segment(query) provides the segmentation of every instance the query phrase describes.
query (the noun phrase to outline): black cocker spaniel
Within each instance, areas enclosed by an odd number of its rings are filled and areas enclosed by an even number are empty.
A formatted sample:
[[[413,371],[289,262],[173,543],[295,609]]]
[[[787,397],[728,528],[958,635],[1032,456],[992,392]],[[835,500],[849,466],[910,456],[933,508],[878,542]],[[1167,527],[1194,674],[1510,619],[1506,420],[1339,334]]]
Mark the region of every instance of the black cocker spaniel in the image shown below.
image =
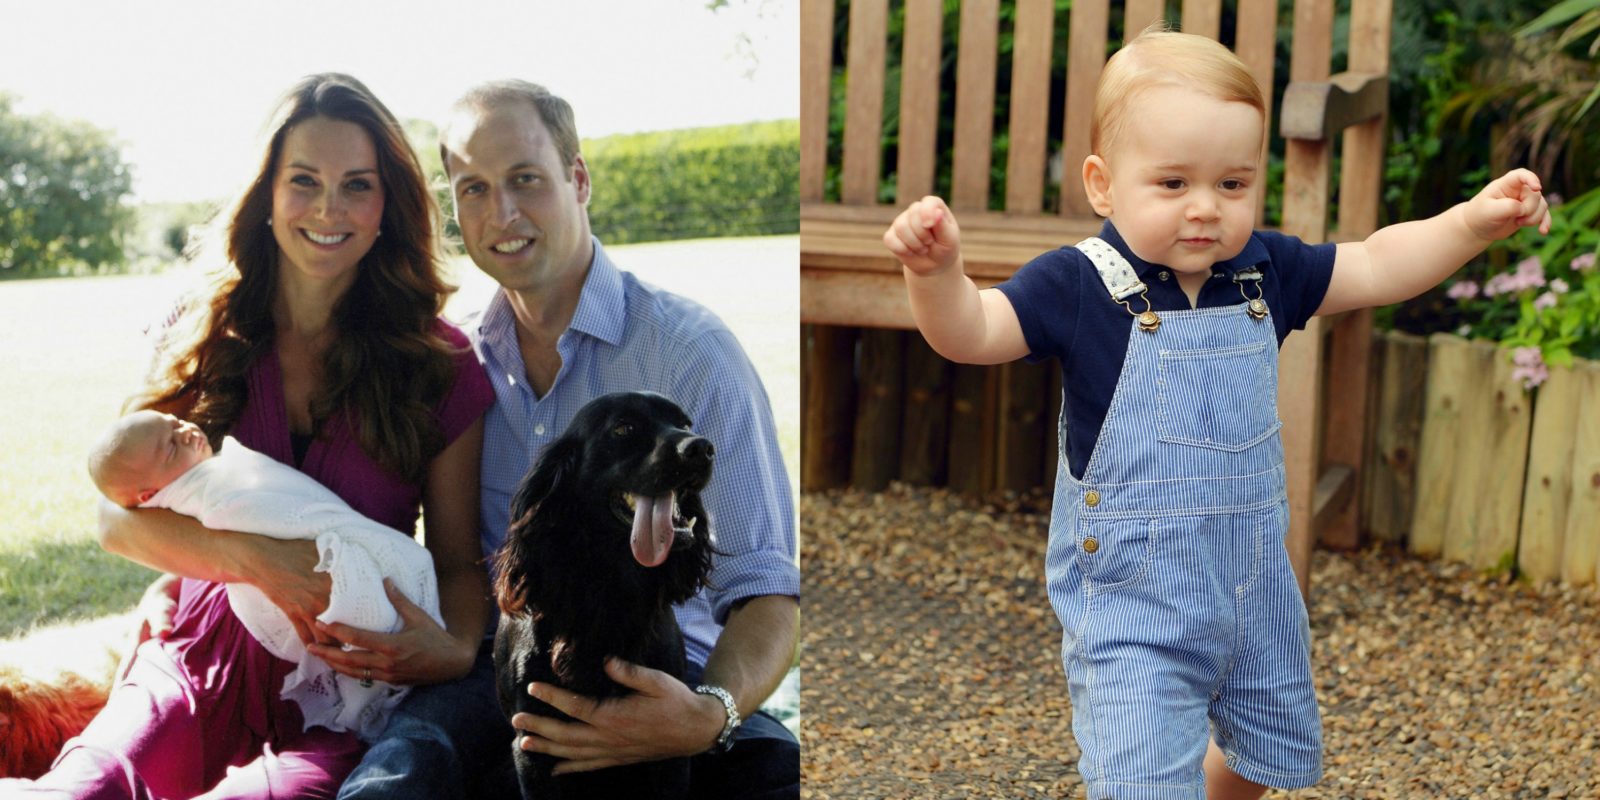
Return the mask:
[[[698,494],[712,477],[713,443],[691,432],[689,418],[674,402],[653,392],[606,394],[584,405],[561,436],[549,446],[513,496],[508,537],[496,557],[496,597],[502,613],[495,640],[494,659],[499,700],[507,717],[519,711],[569,720],[563,713],[526,693],[530,681],[547,682],[590,697],[613,698],[630,692],[604,674],[604,662],[613,656],[683,678],[686,652],[672,608],[692,597],[707,582],[713,553],[709,520]],[[688,793],[688,759],[676,759],[552,777],[555,757],[520,750],[513,742],[515,764],[524,798],[677,797]]]

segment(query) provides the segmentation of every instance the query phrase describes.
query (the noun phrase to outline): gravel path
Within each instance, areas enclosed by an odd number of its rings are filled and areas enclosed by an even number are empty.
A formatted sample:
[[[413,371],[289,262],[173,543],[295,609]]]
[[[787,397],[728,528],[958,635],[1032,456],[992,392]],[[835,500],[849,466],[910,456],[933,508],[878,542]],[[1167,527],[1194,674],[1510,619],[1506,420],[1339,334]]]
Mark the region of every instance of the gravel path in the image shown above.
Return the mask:
[[[1082,798],[1065,683],[1058,660],[1059,629],[1042,586],[1047,496],[998,497],[983,505],[947,491],[895,486],[885,493],[835,492],[804,495],[803,798]],[[1317,552],[1313,567],[1313,658],[1326,739],[1325,778],[1319,786],[1270,798],[1600,798],[1600,594],[1591,588],[1525,587],[1385,549],[1347,554]]]

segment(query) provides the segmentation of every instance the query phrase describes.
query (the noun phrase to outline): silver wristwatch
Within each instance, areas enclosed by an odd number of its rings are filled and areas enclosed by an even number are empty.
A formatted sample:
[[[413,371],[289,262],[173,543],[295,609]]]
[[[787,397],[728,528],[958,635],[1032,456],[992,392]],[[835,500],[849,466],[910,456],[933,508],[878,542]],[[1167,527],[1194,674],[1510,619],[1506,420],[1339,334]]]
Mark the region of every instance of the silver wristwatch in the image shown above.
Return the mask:
[[[728,691],[718,686],[701,684],[694,687],[693,691],[700,694],[710,695],[719,699],[722,703],[726,712],[726,722],[709,752],[718,753],[726,753],[732,746],[734,733],[742,722],[735,700]]]

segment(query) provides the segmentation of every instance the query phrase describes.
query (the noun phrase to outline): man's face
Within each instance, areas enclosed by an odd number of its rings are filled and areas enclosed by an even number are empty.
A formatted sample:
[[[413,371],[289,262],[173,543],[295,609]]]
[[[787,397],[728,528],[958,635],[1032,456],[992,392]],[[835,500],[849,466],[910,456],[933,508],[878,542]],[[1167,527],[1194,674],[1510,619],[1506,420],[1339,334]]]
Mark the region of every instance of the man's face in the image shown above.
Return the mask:
[[[589,176],[580,154],[572,165],[563,163],[552,136],[532,104],[516,102],[485,111],[465,110],[452,124],[446,137],[447,163],[457,219],[466,250],[478,267],[508,290],[525,291],[548,288],[565,277],[584,273],[593,255],[585,206],[590,196]]]

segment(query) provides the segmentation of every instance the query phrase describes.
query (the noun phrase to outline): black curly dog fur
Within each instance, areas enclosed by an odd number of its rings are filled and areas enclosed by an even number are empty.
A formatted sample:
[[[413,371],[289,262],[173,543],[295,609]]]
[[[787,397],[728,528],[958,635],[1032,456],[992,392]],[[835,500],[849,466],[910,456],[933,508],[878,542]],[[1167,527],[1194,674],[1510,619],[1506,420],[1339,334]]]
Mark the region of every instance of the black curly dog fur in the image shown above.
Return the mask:
[[[589,697],[610,698],[630,693],[603,673],[606,659],[616,657],[682,677],[685,669],[684,644],[672,607],[691,598],[706,582],[713,552],[708,519],[699,496],[712,474],[713,444],[689,431],[690,420],[675,403],[658,394],[632,392],[605,395],[586,404],[524,479],[512,501],[510,530],[497,558],[496,595],[502,614],[495,639],[494,659],[499,702],[508,717],[518,711],[566,719],[570,717],[526,693],[530,681],[548,682]],[[688,760],[683,758],[552,777],[553,757],[521,750],[513,742],[514,762],[524,798],[680,797],[688,794]]]

